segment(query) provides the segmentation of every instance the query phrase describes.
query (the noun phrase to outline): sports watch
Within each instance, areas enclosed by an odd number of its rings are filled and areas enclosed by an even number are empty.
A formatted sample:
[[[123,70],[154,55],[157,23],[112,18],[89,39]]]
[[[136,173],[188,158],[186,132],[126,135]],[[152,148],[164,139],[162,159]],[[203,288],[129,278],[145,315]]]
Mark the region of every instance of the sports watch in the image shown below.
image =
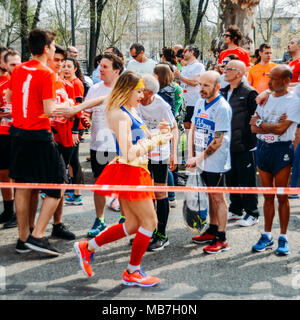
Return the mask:
[[[263,120],[262,119],[258,119],[255,124],[257,127],[260,127],[261,123],[262,125]]]

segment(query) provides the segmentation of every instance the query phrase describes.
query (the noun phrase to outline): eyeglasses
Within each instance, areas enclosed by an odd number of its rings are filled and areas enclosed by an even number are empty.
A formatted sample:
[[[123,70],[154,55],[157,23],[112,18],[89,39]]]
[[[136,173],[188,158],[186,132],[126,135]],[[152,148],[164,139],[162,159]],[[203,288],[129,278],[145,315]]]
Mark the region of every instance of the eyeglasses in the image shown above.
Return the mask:
[[[240,71],[240,69],[232,67],[229,67],[227,66],[223,69],[226,71],[235,71],[233,70],[237,71]]]
[[[231,35],[229,34],[225,34],[227,33],[223,34],[223,37],[231,37]]]

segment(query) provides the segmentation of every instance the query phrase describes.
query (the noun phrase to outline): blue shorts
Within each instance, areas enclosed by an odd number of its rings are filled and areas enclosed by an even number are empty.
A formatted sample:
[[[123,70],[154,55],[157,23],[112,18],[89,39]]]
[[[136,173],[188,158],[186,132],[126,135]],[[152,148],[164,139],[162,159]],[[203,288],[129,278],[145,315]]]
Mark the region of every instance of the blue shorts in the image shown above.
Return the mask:
[[[257,144],[256,157],[257,167],[264,172],[268,172],[274,175],[278,173],[281,170],[289,165],[292,165],[294,156],[294,149],[292,141],[269,143],[259,140],[258,139]]]

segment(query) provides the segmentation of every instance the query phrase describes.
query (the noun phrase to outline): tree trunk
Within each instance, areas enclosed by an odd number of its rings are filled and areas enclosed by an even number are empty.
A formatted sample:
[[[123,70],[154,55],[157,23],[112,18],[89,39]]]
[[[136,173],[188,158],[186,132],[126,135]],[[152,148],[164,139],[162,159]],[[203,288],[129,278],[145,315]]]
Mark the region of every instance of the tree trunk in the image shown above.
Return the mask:
[[[94,66],[93,62],[95,55],[96,50],[95,39],[95,33],[96,15],[96,11],[95,0],[90,0],[90,39],[89,54],[89,58],[88,73],[89,71],[90,75],[93,70]]]
[[[34,17],[33,22],[31,28],[31,29],[35,29],[36,28],[39,21],[40,21],[39,18],[41,8],[43,0],[39,0],[37,6]]]
[[[0,17],[1,15],[0,24],[0,43],[2,44],[6,44],[7,42],[9,29],[8,31],[8,20],[11,3],[11,0],[7,0],[5,1],[0,3]]]
[[[207,9],[208,4],[210,0],[199,0],[195,24],[193,30],[191,30],[191,1],[189,0],[180,0],[181,12],[182,17],[184,25],[185,33],[184,31],[185,37],[185,45],[191,44],[195,44],[196,38],[199,32],[201,22],[204,15]]]
[[[89,59],[88,70],[89,74],[91,74],[93,70],[94,66],[94,58],[96,55],[97,46],[100,34],[102,14],[105,6],[108,0],[97,0],[97,4],[95,0],[90,0],[90,40]]]
[[[22,54],[21,52],[22,61],[27,61],[30,57],[30,53],[27,45],[28,31],[28,0],[21,0],[21,9],[20,13],[21,29],[21,48]]]
[[[253,44],[254,17],[254,11],[255,7],[259,4],[259,0],[247,0],[249,1],[241,0],[221,0],[220,4],[221,8],[220,19],[221,17],[220,35],[222,35],[229,25],[234,25],[238,26],[240,30],[244,37],[242,41],[241,45],[248,43]]]
[[[217,58],[221,50],[225,49],[223,46],[223,34],[226,30],[229,25],[235,25],[239,27],[244,37],[240,45],[242,45],[246,43],[250,43],[251,50],[253,50],[253,43],[254,17],[254,13],[255,7],[259,4],[260,0],[220,0],[220,20],[221,20],[219,37],[216,38],[212,43],[211,49],[216,57]]]
[[[190,17],[191,13],[190,6],[190,0],[180,0],[181,9],[181,13],[183,20],[184,26],[184,30],[185,38],[184,36],[185,41],[184,45],[187,46],[185,45],[189,44],[190,38]]]

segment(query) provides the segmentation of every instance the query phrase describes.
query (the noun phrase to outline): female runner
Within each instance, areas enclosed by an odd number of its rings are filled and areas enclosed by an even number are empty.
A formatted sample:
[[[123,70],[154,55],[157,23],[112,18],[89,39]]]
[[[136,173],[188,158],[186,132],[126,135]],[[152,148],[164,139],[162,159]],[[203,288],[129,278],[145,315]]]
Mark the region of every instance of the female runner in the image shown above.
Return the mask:
[[[163,121],[159,124],[160,133],[151,137],[149,132],[143,122],[138,116],[135,110],[143,97],[144,84],[141,77],[130,71],[126,71],[119,78],[109,97],[106,110],[108,123],[116,138],[117,156],[104,170],[95,184],[106,185],[152,185],[152,180],[147,168],[147,154],[156,147],[169,142],[172,137],[169,125]],[[119,198],[126,220],[122,223],[112,226],[90,241],[82,241],[74,243],[74,248],[79,258],[80,265],[85,275],[92,276],[91,259],[96,249],[103,245],[120,239],[132,234],[136,234],[133,242],[129,264],[123,273],[122,283],[131,287],[135,285],[144,287],[153,286],[160,282],[159,278],[148,276],[141,270],[140,265],[143,256],[149,244],[153,232],[157,225],[157,217],[153,202],[154,196],[153,192],[143,192],[113,191]],[[109,191],[95,191],[100,195],[104,196],[113,194]]]

